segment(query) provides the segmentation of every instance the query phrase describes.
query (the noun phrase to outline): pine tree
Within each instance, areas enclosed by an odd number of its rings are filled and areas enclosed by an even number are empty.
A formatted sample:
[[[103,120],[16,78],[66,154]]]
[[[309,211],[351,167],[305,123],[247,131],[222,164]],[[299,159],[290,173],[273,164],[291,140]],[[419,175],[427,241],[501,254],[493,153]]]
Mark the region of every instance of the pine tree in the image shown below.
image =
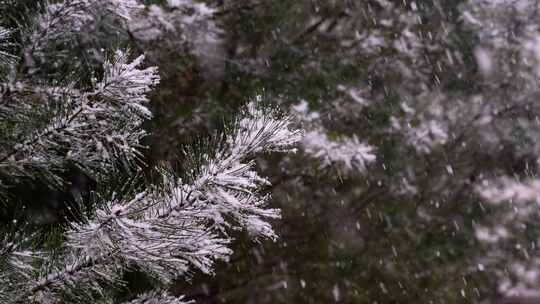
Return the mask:
[[[195,271],[213,273],[215,261],[226,261],[232,253],[230,246],[236,231],[247,231],[254,239],[277,239],[269,220],[280,217],[279,210],[266,207],[269,197],[263,190],[270,183],[255,171],[254,156],[266,153],[290,151],[300,137],[300,132],[290,128],[290,119],[258,99],[245,106],[237,118],[226,124],[223,134],[216,135],[193,148],[185,148],[186,171],[179,175],[168,166],[153,169],[144,168],[143,140],[147,134],[142,125],[152,117],[148,94],[157,89],[160,78],[157,67],[144,67],[144,55],[136,56],[128,48],[100,49],[112,45],[108,34],[127,30],[133,17],[146,7],[135,0],[74,0],[27,3],[7,0],[1,2],[0,55],[1,72],[0,127],[0,186],[4,202],[2,215],[12,222],[4,225],[0,242],[0,303],[113,303],[123,282],[123,275],[131,270],[143,273],[155,282],[156,290],[150,290],[125,303],[185,303],[181,296],[171,296],[163,289],[176,279],[189,277]],[[17,196],[18,191],[38,182],[58,192],[69,189],[75,204],[66,212],[77,213],[75,217],[64,217],[65,224],[53,219],[54,231],[43,229],[38,216],[29,214],[32,206]],[[70,174],[73,170],[96,182],[97,189],[74,189]],[[143,168],[158,177],[156,183],[148,184],[142,177]],[[108,183],[117,185],[124,175],[130,177],[121,188],[107,187]],[[19,214],[12,213],[13,208],[24,210]],[[89,195],[81,195],[88,190],[95,190]],[[87,32],[98,27],[99,32]],[[83,202],[89,207],[82,211]]]

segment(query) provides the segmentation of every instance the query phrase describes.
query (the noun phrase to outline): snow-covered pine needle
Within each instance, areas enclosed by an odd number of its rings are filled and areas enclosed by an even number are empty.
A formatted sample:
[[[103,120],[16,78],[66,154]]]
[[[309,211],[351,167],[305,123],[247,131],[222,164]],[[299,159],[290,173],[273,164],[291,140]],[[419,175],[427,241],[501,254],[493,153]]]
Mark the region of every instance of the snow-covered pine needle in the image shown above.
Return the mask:
[[[276,151],[284,152],[294,150],[293,145],[300,139],[301,131],[289,129],[289,117],[279,117],[275,111],[262,111],[254,104],[249,104],[242,118],[238,120],[222,145],[217,147],[203,162],[191,182],[174,181],[170,176],[165,176],[165,187],[141,192],[128,200],[122,199],[110,201],[96,212],[95,216],[84,223],[75,223],[67,232],[63,256],[64,261],[58,269],[28,283],[24,297],[42,303],[54,302],[80,281],[99,292],[99,286],[91,283],[98,281],[113,282],[123,269],[134,267],[165,283],[196,270],[212,274],[215,261],[228,259],[232,252],[228,245],[232,240],[229,230],[244,229],[256,238],[277,238],[268,220],[279,217],[279,210],[265,207],[269,197],[261,192],[263,186],[270,183],[253,170],[253,158],[255,154]]]

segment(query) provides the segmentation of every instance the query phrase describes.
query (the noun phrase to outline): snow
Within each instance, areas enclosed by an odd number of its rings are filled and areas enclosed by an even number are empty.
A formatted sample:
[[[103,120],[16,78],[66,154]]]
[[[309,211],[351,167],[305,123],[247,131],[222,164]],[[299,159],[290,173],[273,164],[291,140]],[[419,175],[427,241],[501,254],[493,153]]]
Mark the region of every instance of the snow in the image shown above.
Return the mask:
[[[474,49],[474,53],[478,66],[481,72],[484,76],[488,76],[489,75],[493,72],[494,68],[494,64],[493,59],[490,53],[486,48],[478,47]]]

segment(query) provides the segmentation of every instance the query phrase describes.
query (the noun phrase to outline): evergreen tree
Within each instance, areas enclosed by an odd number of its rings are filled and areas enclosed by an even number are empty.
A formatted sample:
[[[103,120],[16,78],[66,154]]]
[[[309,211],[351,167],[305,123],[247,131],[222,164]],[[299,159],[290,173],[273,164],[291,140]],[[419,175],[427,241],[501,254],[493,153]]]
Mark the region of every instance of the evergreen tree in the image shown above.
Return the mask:
[[[9,269],[5,294],[10,302],[21,294],[14,289],[28,290],[41,285],[33,300],[81,301],[81,288],[95,298],[117,302],[190,301],[205,303],[455,303],[530,302],[538,299],[538,117],[537,92],[539,55],[536,1],[294,0],[275,1],[229,0],[65,1],[4,1],[2,5],[0,40],[3,120],[1,181],[5,221],[18,220],[5,227],[3,265]],[[283,210],[275,234],[266,221],[277,216],[276,210],[262,208],[264,182],[252,171],[255,167],[272,182],[272,205]],[[262,96],[293,115],[290,119],[250,103],[248,96]],[[260,157],[254,153],[284,149],[299,139],[299,153]],[[52,206],[35,208],[27,188],[43,197]],[[306,130],[301,139],[286,127],[289,121]],[[282,241],[251,244],[253,237],[276,238]],[[173,298],[158,289],[165,286],[184,299]],[[252,135],[258,146],[245,147]],[[135,245],[144,244],[152,250],[142,251]],[[219,259],[228,259],[229,263],[213,264]]]
[[[127,44],[131,21],[145,10],[145,6],[135,0],[67,0],[29,3],[14,1],[1,1],[0,55],[2,87],[1,108],[0,184],[4,202],[2,212],[4,221],[0,249],[0,303],[111,303],[120,300],[126,275],[132,272],[142,273],[153,282],[154,290],[149,289],[125,303],[185,303],[180,295],[172,296],[163,290],[175,279],[188,278],[195,270],[212,274],[215,261],[226,261],[232,253],[230,246],[234,231],[243,230],[256,239],[277,238],[268,221],[279,217],[279,210],[265,207],[269,198],[263,190],[270,183],[254,170],[254,156],[262,153],[290,151],[301,134],[289,128],[290,119],[259,99],[246,105],[239,115],[226,124],[222,132],[192,148],[184,148],[185,172],[177,173],[169,167],[145,168],[142,141],[147,134],[142,125],[152,117],[148,96],[159,84],[158,68],[143,66],[144,54],[133,58],[125,45],[115,49],[101,49],[116,44]],[[35,192],[26,195],[27,201],[19,194],[38,189],[54,194],[51,203]],[[76,181],[81,178],[97,185],[82,190]],[[125,42],[121,37],[115,42],[111,34],[127,32]],[[151,179],[143,179],[142,169],[154,175]],[[68,201],[58,194],[67,192]],[[56,213],[66,203],[63,214]]]

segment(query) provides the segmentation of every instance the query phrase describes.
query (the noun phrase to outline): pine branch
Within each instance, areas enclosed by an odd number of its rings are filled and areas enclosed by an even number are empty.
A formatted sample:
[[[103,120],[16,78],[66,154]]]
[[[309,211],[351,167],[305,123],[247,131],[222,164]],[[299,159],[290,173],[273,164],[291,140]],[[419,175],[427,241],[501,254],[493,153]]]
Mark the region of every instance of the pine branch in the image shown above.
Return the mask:
[[[146,94],[160,81],[155,67],[143,69],[138,68],[145,56],[140,56],[130,63],[128,61],[128,52],[118,50],[112,60],[107,60],[103,66],[105,72],[102,80],[90,91],[82,92],[73,86],[66,88],[46,88],[42,90],[31,87],[33,94],[50,98],[52,115],[48,124],[29,134],[0,158],[1,167],[13,175],[25,174],[30,175],[37,169],[42,168],[49,172],[61,171],[67,161],[71,161],[89,170],[95,175],[114,165],[114,161],[121,161],[128,166],[138,158],[139,140],[147,134],[140,128],[143,122],[152,116],[146,105],[148,101]],[[5,108],[20,115],[24,108],[15,104],[13,109]],[[59,103],[59,107],[54,107],[54,102]],[[23,85],[18,91],[25,90]],[[32,120],[31,111],[28,120]]]
[[[176,297],[172,296],[165,292],[161,291],[155,291],[146,293],[139,296],[135,299],[123,304],[186,304],[195,303],[192,301],[183,301],[181,297]]]
[[[360,141],[356,135],[349,137],[341,137],[336,139],[332,139],[327,135],[328,131],[324,128],[320,118],[321,116],[318,112],[310,111],[306,100],[292,107],[292,112],[308,131],[306,133],[301,143],[304,152],[320,161],[320,167],[324,168],[334,166],[342,170],[346,173],[358,172],[363,173],[367,171],[368,165],[376,160],[375,151],[374,147]]]
[[[11,35],[12,35],[12,31],[3,27],[0,26],[0,65],[7,66],[12,66],[18,59],[19,58],[15,55],[10,53],[8,50],[12,45],[12,43],[8,40]]]
[[[279,217],[279,210],[265,208],[269,196],[261,194],[261,187],[269,183],[254,171],[252,158],[255,154],[275,151],[286,152],[300,139],[300,131],[288,130],[289,118],[277,118],[275,111],[271,112],[259,110],[254,104],[250,104],[244,114],[225,139],[224,144],[205,157],[192,182],[185,184],[165,175],[164,188],[152,189],[136,194],[129,202],[123,198],[114,199],[96,211],[96,215],[85,223],[75,224],[66,233],[63,268],[45,275],[31,282],[17,301],[46,299],[53,302],[73,286],[81,286],[80,279],[89,284],[101,280],[114,282],[115,275],[125,269],[134,267],[165,283],[178,277],[187,275],[195,269],[207,273],[212,273],[215,261],[228,259],[232,252],[228,245],[231,241],[229,230],[245,229],[257,238],[277,238],[267,220]]]
[[[35,65],[35,59],[41,58],[51,53],[50,47],[61,44],[65,42],[69,43],[78,34],[91,22],[95,20],[97,16],[105,11],[110,15],[119,17],[122,20],[129,20],[132,15],[144,7],[140,4],[138,0],[107,0],[103,1],[95,0],[66,0],[60,2],[52,3],[46,2],[41,13],[36,16],[32,30],[28,36],[28,45],[23,52],[26,67],[31,68]]]

